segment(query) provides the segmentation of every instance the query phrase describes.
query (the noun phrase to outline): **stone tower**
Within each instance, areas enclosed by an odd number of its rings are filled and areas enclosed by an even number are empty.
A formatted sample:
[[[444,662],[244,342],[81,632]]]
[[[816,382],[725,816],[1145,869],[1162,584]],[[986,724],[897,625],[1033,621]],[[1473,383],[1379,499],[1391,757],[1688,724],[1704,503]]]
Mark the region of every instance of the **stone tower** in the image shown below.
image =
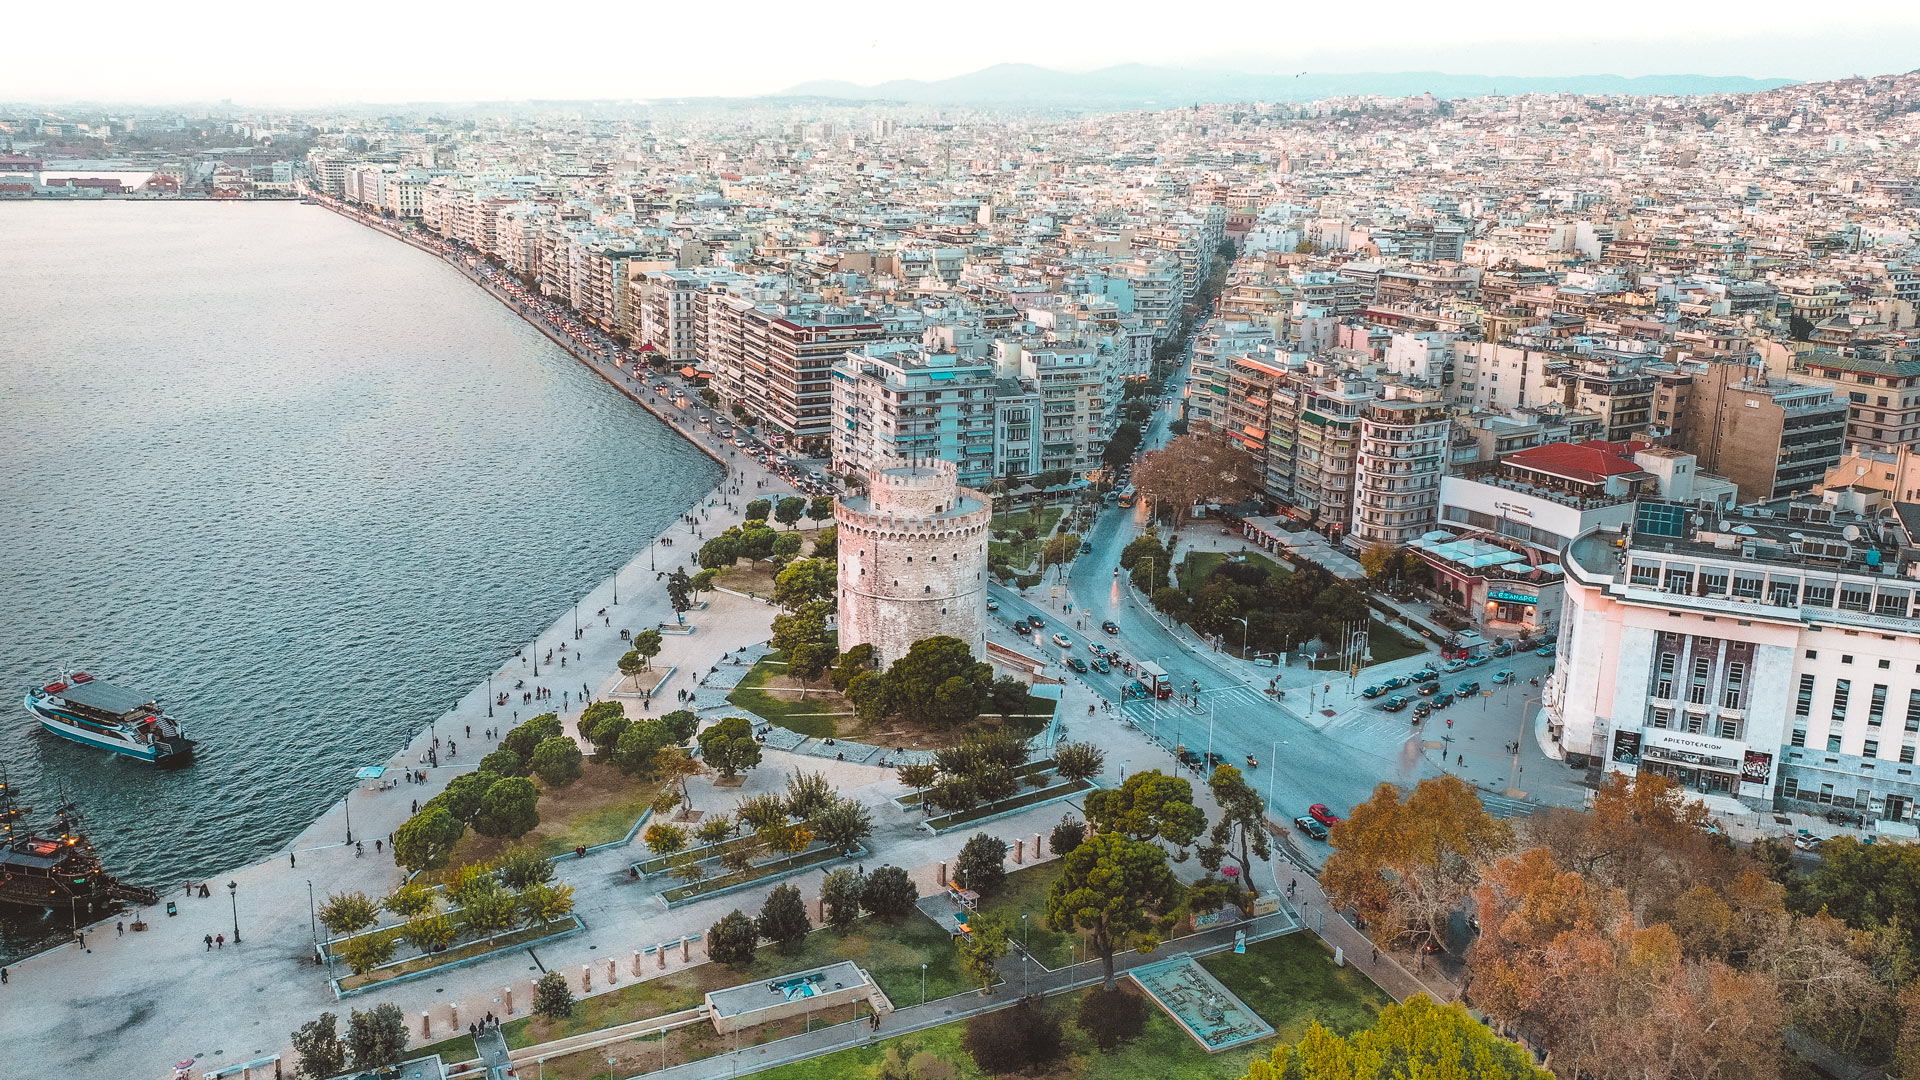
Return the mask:
[[[867,495],[841,498],[835,512],[838,536],[839,647],[843,652],[861,644],[872,644],[883,667],[904,655],[914,642],[943,634],[969,643],[976,657],[983,657],[990,501],[980,492],[958,486],[956,464],[939,460],[908,463],[894,459],[871,471]]]

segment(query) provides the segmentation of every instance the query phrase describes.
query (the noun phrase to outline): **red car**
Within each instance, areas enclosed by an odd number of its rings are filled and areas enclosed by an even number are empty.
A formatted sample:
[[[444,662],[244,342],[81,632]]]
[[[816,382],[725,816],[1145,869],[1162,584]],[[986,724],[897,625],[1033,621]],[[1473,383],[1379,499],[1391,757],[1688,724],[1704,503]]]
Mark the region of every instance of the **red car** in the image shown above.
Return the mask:
[[[1331,826],[1340,822],[1341,818],[1324,805],[1315,803],[1308,808],[1309,816],[1325,825]]]

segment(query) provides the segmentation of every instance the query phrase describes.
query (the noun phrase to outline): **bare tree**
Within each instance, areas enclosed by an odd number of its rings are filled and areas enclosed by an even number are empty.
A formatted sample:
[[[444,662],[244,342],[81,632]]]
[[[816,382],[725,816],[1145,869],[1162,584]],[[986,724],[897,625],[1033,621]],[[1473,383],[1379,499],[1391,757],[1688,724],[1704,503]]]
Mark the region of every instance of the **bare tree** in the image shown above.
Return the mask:
[[[1173,507],[1175,532],[1185,523],[1194,505],[1210,500],[1226,503],[1240,502],[1259,491],[1254,458],[1223,432],[1208,430],[1189,433],[1173,439],[1162,449],[1145,453],[1132,476],[1136,490]]]

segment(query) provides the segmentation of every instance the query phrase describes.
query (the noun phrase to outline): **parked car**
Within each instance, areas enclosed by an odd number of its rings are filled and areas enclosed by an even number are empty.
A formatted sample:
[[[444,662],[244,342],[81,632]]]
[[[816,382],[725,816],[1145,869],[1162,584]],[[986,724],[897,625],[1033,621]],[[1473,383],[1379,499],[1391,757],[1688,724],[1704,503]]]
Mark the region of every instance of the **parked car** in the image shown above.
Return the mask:
[[[1383,685],[1389,689],[1399,689],[1408,685],[1411,681],[1410,679],[1403,677],[1396,676],[1385,679]]]
[[[1491,680],[1495,685],[1503,685],[1513,683],[1515,678],[1513,672],[1509,669],[1501,669],[1493,673]]]
[[[1000,609],[997,601],[989,599],[986,603],[986,609],[991,612]]]
[[[1079,554],[1088,554],[1092,553],[1093,549],[1091,542],[1083,541],[1079,549]]]
[[[1440,666],[1440,672],[1446,674],[1455,673],[1465,669],[1467,665],[1464,660],[1455,659],[1446,661]]]
[[[1309,816],[1321,823],[1329,826],[1339,823],[1342,819],[1323,804],[1316,803],[1311,805],[1308,809]]]
[[[1067,666],[1076,673],[1084,674],[1088,672],[1089,668],[1086,662],[1078,657],[1072,657],[1067,660]]]
[[[1101,627],[1104,632],[1110,635],[1117,635],[1120,631],[1119,626],[1114,622],[1109,620],[1102,623]]]
[[[1536,656],[1545,657],[1554,657],[1556,648],[1552,645],[1543,645],[1534,651]]]
[[[1397,712],[1409,705],[1408,699],[1400,695],[1394,695],[1379,706],[1382,710],[1389,712]]]
[[[1494,646],[1491,653],[1494,657],[1506,657],[1512,655],[1514,651],[1512,644],[1502,641]]]
[[[1490,663],[1491,656],[1484,654],[1479,654],[1468,658],[1466,662],[1468,667],[1477,667]]]
[[[1793,836],[1793,844],[1796,849],[1807,851],[1815,851],[1821,844],[1823,839],[1803,830]]]
[[[1431,704],[1432,708],[1437,709],[1445,708],[1451,706],[1455,701],[1454,693],[1442,691],[1431,699]]]
[[[1376,698],[1381,696],[1388,692],[1388,686],[1376,684],[1365,687],[1362,691],[1363,697],[1370,699]]]
[[[1053,643],[1062,648],[1070,648],[1074,645],[1072,639],[1063,633],[1057,632],[1051,636]]]
[[[1325,825],[1311,817],[1303,816],[1293,819],[1294,826],[1311,838],[1318,841],[1326,841],[1329,835],[1329,830]]]

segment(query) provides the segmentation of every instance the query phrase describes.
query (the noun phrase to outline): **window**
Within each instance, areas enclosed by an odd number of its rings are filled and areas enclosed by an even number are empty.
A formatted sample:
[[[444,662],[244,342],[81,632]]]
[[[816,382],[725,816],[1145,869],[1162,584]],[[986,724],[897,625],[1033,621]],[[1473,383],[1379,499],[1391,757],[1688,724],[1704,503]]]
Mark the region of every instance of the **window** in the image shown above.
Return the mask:
[[[1705,733],[1706,724],[1704,714],[1687,713],[1685,729],[1688,733],[1698,734]]]
[[[1703,570],[1700,576],[1701,590],[1701,595],[1712,596],[1725,595],[1728,589],[1729,578],[1727,573],[1723,570]]]
[[[1741,724],[1739,720],[1727,717],[1721,717],[1718,722],[1718,733],[1720,738],[1731,740],[1741,739]]]
[[[1670,729],[1672,725],[1673,711],[1668,708],[1653,708],[1651,715],[1651,724],[1654,728],[1663,729]]]
[[[1910,691],[1909,702],[1906,713],[1905,728],[1908,732],[1920,731],[1920,688]]]
[[[1884,719],[1887,694],[1887,686],[1881,684],[1877,684],[1872,687],[1868,717],[1868,724],[1873,725],[1880,725]]]
[[[1673,695],[1673,676],[1677,662],[1677,656],[1672,653],[1661,653],[1659,664],[1659,677],[1657,681],[1655,697],[1663,699],[1671,699]]]
[[[1798,583],[1793,581],[1774,581],[1769,584],[1768,594],[1770,603],[1779,606],[1794,606],[1798,601]]]
[[[1833,588],[1829,585],[1810,584],[1805,587],[1802,603],[1807,606],[1829,608],[1833,607]]]
[[[1743,686],[1746,664],[1742,662],[1735,661],[1728,664],[1725,684],[1723,688],[1722,708],[1730,709],[1743,709]]]
[[[1652,565],[1635,562],[1631,565],[1630,578],[1630,584],[1653,586],[1658,584],[1659,578],[1659,569],[1657,565]]]
[[[1841,658],[1842,665],[1851,665],[1854,661],[1854,656],[1851,654],[1843,654]]]
[[[1693,576],[1690,570],[1676,569],[1667,569],[1665,577],[1665,592],[1681,594],[1691,594]]]
[[[1840,590],[1840,609],[1845,610],[1863,612],[1870,611],[1872,594],[1870,588],[1851,585],[1843,585]]]
[[[1830,753],[1839,753],[1841,750],[1841,736],[1836,733],[1830,733],[1827,738],[1826,750]]]
[[[1736,574],[1733,579],[1732,590],[1734,596],[1751,599],[1759,599],[1762,593],[1762,580],[1758,577],[1745,574]]]
[[[1790,746],[1799,747],[1804,747],[1806,744],[1806,731],[1803,729],[1794,729],[1791,734]]]
[[[1803,674],[1800,678],[1795,712],[1795,716],[1804,717],[1810,716],[1816,677],[1811,674]],[[1910,708],[1910,717],[1920,716],[1920,690],[1915,690]]]
[[[1862,753],[1862,757],[1874,758],[1878,757],[1878,751],[1879,745],[1877,740],[1873,739],[1868,739],[1863,742]]]
[[[1878,661],[1877,665],[1880,670],[1890,670],[1890,659],[1883,658]]]
[[[1844,721],[1850,693],[1850,680],[1836,680],[1830,715],[1833,720],[1837,722]]]
[[[1816,650],[1809,649],[1805,651],[1805,658],[1811,660],[1817,659],[1818,654]]]
[[[1903,764],[1913,764],[1915,761],[1915,747],[1909,744],[1901,747],[1899,755],[1899,762]]]
[[[1798,780],[1794,777],[1782,777],[1782,793],[1784,797],[1791,799],[1798,797]]]

